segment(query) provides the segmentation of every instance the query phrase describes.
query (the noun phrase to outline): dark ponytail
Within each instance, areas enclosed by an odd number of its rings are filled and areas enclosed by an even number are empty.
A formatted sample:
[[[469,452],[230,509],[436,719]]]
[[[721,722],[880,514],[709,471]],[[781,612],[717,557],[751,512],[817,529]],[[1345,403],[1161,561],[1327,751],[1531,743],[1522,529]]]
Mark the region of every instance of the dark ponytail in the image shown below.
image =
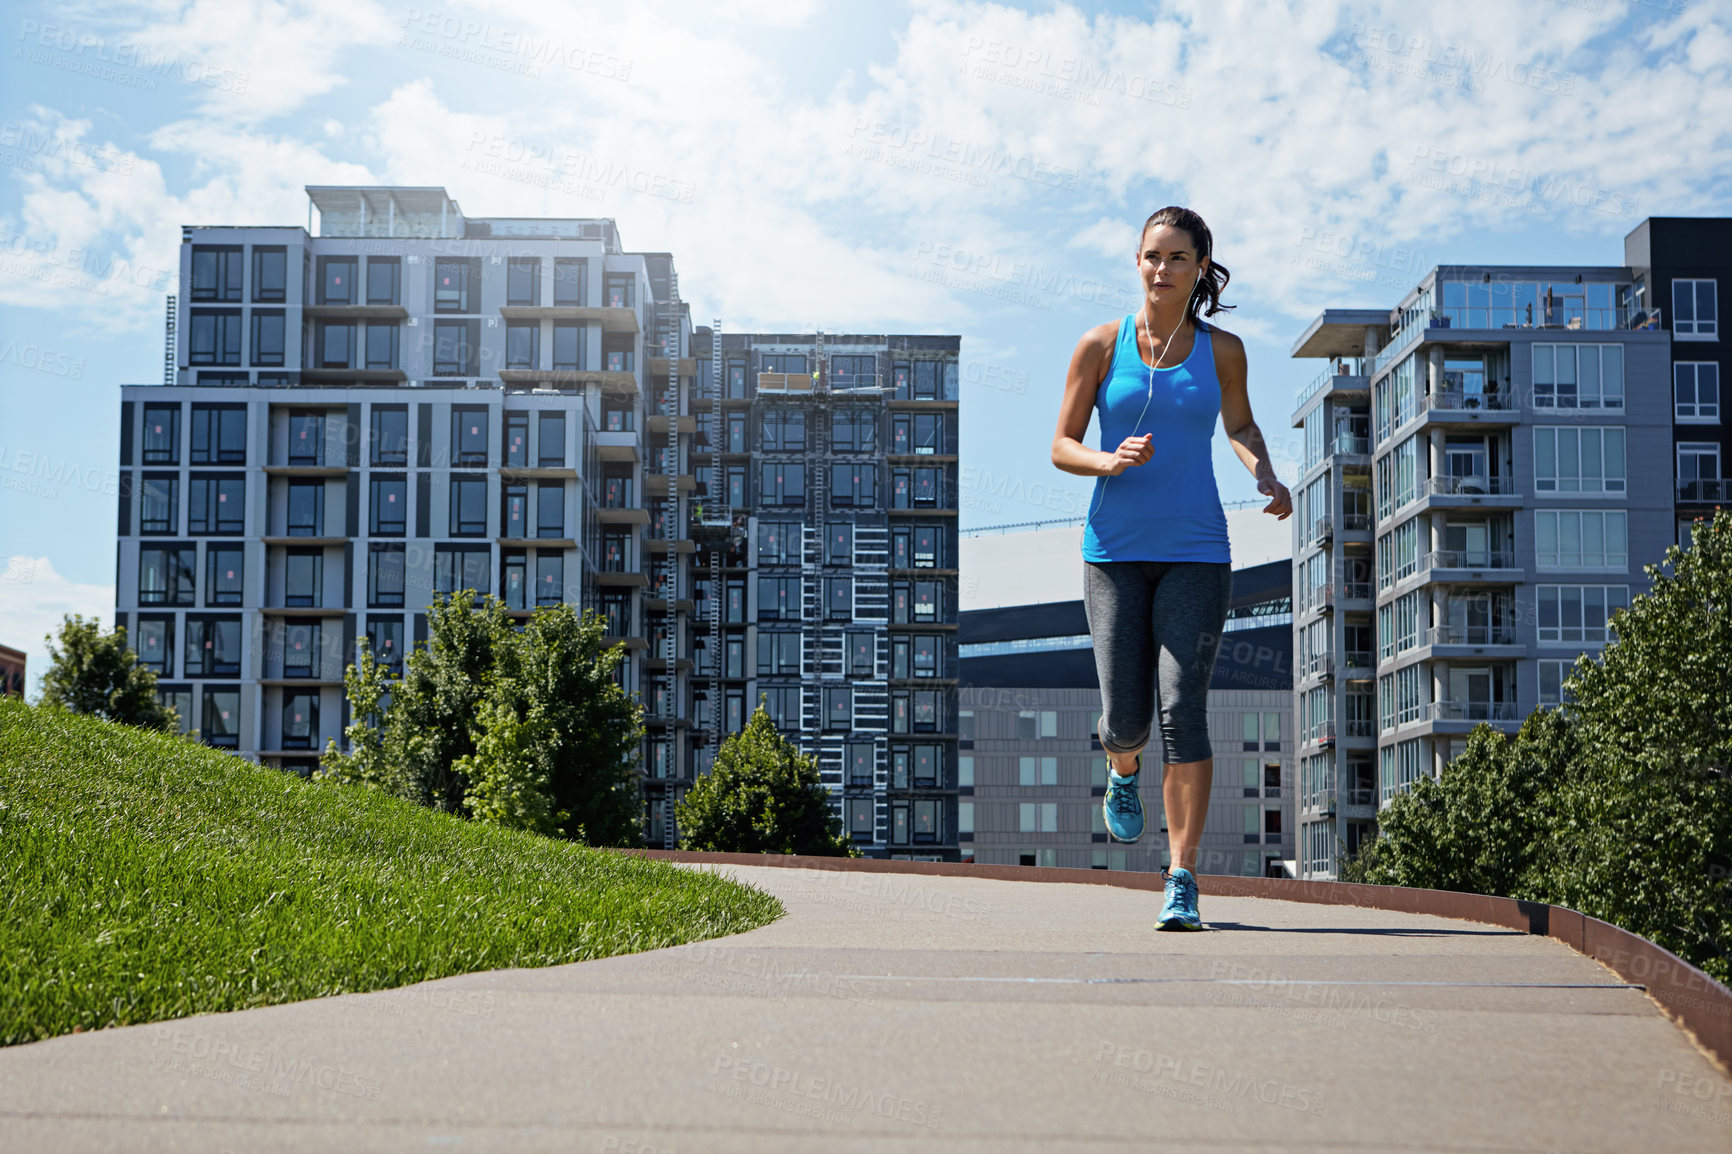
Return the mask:
[[[1189,303],[1190,319],[1195,323],[1199,318],[1200,309],[1206,317],[1237,306],[1220,304],[1220,296],[1230,280],[1230,272],[1213,258],[1212,234],[1200,215],[1189,209],[1177,206],[1168,206],[1158,210],[1147,219],[1139,236],[1137,250],[1140,259],[1143,239],[1150,228],[1165,225],[1185,231],[1190,236],[1200,264],[1206,258],[1210,263],[1202,274]]]

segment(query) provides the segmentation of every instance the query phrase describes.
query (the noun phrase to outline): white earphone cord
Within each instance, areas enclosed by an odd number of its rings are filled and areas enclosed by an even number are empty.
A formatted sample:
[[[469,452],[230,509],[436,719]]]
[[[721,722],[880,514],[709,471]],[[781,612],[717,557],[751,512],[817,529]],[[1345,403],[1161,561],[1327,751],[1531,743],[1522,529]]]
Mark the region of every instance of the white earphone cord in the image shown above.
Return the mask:
[[[1179,324],[1169,336],[1168,340],[1163,346],[1157,358],[1156,364],[1148,366],[1148,393],[1145,404],[1133,426],[1131,437],[1136,436],[1142,420],[1152,400],[1153,380],[1153,373],[1160,360],[1164,358],[1166,349],[1177,332],[1177,328],[1183,326],[1186,316],[1182,315]],[[1092,519],[1099,507],[1104,501],[1104,493],[1107,486],[1114,477],[1110,474],[1103,477],[1102,482],[1097,493],[1096,499],[1088,517],[1085,521],[1085,528],[1092,523]],[[1193,285],[1192,293],[1187,299],[1185,312],[1188,313],[1191,300],[1194,296],[1201,279],[1201,273]],[[1149,324],[1149,319],[1146,315],[1143,319],[1145,332],[1149,335],[1151,351],[1153,351],[1152,329]],[[1103,436],[1104,434],[1104,421],[1103,423]]]

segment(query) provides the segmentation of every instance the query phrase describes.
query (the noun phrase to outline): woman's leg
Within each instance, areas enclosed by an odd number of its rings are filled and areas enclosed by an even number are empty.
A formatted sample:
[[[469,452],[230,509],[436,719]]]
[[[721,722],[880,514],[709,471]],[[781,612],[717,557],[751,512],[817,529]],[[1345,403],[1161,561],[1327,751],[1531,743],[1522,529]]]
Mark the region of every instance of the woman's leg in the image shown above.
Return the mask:
[[[1159,631],[1158,676],[1165,761],[1163,795],[1173,866],[1194,871],[1212,784],[1212,749],[1208,732],[1207,696],[1231,600],[1232,576],[1230,563],[1172,563],[1154,588],[1153,620]]]
[[[1098,735],[1117,772],[1126,777],[1135,771],[1135,757],[1148,742],[1154,719],[1155,654],[1151,642],[1153,586],[1142,562],[1084,563],[1084,606],[1093,646],[1103,706]]]

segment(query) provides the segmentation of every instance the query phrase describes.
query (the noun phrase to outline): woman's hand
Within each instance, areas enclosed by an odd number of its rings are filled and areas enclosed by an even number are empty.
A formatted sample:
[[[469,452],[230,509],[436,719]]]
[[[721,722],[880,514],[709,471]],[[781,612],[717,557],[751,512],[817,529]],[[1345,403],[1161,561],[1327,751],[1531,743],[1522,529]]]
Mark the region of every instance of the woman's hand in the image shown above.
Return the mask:
[[[1286,519],[1293,511],[1289,489],[1272,475],[1261,478],[1257,484],[1257,491],[1271,497],[1271,502],[1261,511],[1276,515],[1278,519]]]
[[[1106,476],[1118,476],[1128,467],[1147,463],[1152,456],[1153,433],[1138,436],[1130,437],[1121,442],[1116,452],[1111,454],[1103,454],[1101,473]]]

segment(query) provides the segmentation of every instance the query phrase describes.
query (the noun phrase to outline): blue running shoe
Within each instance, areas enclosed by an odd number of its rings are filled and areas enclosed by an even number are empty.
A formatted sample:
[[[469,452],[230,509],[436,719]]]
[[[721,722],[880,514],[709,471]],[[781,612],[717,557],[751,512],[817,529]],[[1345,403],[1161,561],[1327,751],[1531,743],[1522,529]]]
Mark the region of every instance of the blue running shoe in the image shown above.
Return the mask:
[[[1120,842],[1135,843],[1144,831],[1144,809],[1139,796],[1140,754],[1135,759],[1139,772],[1126,779],[1117,778],[1115,771],[1109,770],[1109,781],[1102,805],[1106,826],[1111,837]]]
[[[1179,866],[1176,870],[1163,871],[1166,881],[1163,907],[1157,922],[1157,930],[1172,931],[1203,930],[1198,909],[1198,888],[1193,873]]]

